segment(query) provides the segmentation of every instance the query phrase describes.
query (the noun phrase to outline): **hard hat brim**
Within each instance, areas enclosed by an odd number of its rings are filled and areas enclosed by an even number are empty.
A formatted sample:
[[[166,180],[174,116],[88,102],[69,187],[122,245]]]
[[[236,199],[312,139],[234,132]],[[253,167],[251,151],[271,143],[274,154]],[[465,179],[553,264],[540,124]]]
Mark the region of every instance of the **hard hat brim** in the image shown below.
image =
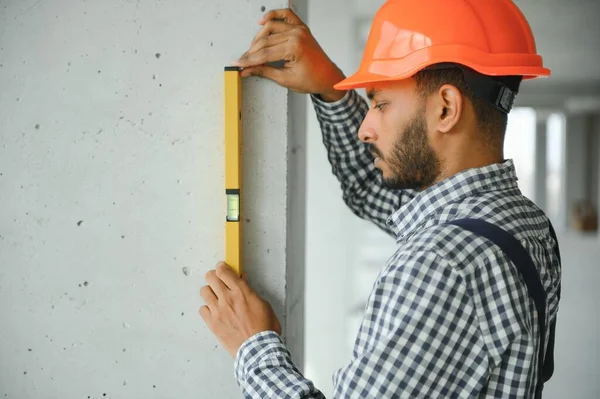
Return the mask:
[[[550,76],[551,71],[543,67],[541,56],[530,54],[491,54],[478,51],[474,49],[461,46],[449,45],[451,46],[439,46],[418,50],[403,58],[397,59],[385,59],[373,60],[359,69],[356,73],[334,85],[335,90],[347,90],[366,87],[376,83],[395,81],[410,78],[421,70],[429,66],[441,63],[454,63],[466,66],[482,74],[490,76],[521,76],[525,79],[530,79]]]

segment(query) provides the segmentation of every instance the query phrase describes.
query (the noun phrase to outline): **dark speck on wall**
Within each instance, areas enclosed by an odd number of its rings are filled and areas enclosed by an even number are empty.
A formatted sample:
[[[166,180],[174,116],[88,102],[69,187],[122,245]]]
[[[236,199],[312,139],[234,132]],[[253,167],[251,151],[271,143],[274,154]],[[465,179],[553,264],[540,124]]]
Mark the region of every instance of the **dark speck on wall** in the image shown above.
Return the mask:
[[[30,352],[32,352],[32,349],[30,348],[27,350]]]
[[[101,72],[101,70],[98,70],[97,73],[100,74]]]
[[[35,125],[35,129],[39,130],[40,126],[41,125],[37,124]]]
[[[210,44],[211,47],[215,44],[211,41]]]
[[[77,226],[81,226],[83,223],[83,222],[81,219],[77,224]]]
[[[84,287],[85,285],[87,287],[89,284],[86,280],[84,283]]]
[[[156,388],[156,385],[153,385],[153,388]]]
[[[160,53],[156,53],[155,56],[157,59],[161,57],[161,54]]]
[[[261,6],[261,12],[265,12],[266,8],[265,6]]]
[[[125,235],[121,235],[121,239],[124,239],[125,237]]]

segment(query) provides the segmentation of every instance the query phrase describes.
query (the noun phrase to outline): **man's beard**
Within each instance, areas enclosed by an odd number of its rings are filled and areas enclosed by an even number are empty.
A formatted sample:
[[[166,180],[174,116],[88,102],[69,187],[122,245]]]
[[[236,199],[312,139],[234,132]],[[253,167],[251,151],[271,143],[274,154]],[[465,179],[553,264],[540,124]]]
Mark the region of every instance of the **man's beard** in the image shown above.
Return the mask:
[[[392,176],[384,179],[384,183],[390,188],[395,189],[414,189],[423,190],[433,185],[441,173],[441,165],[436,155],[427,138],[427,128],[425,118],[424,110],[420,109],[418,115],[411,120],[399,136],[395,143],[390,156],[384,159],[383,154],[372,144],[372,152],[382,159],[386,161],[390,168]]]

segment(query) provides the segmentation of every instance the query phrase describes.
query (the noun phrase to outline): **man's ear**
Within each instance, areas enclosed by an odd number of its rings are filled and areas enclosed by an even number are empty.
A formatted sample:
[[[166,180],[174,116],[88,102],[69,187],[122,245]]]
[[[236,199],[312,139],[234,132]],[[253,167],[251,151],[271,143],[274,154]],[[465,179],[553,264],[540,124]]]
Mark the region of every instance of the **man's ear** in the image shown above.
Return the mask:
[[[459,122],[463,111],[463,97],[460,91],[453,85],[445,84],[438,90],[435,103],[435,120],[436,130],[446,133],[450,132]]]

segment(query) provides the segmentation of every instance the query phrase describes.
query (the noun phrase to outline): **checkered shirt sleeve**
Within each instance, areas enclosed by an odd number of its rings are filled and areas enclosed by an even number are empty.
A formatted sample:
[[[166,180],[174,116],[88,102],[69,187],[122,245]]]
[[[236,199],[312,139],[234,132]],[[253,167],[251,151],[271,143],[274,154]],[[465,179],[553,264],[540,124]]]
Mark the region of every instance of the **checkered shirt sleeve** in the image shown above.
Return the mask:
[[[325,103],[315,96],[311,96],[321,129],[323,142],[327,150],[328,158],[334,173],[341,185],[343,199],[353,213],[359,217],[373,222],[380,228],[390,235],[394,235],[393,231],[385,223],[387,218],[403,204],[411,200],[417,193],[413,190],[396,190],[388,188],[383,184],[381,172],[374,167],[374,159],[369,149],[369,145],[358,140],[358,130],[369,109],[367,102],[355,90],[347,92],[344,98],[334,103]]]

